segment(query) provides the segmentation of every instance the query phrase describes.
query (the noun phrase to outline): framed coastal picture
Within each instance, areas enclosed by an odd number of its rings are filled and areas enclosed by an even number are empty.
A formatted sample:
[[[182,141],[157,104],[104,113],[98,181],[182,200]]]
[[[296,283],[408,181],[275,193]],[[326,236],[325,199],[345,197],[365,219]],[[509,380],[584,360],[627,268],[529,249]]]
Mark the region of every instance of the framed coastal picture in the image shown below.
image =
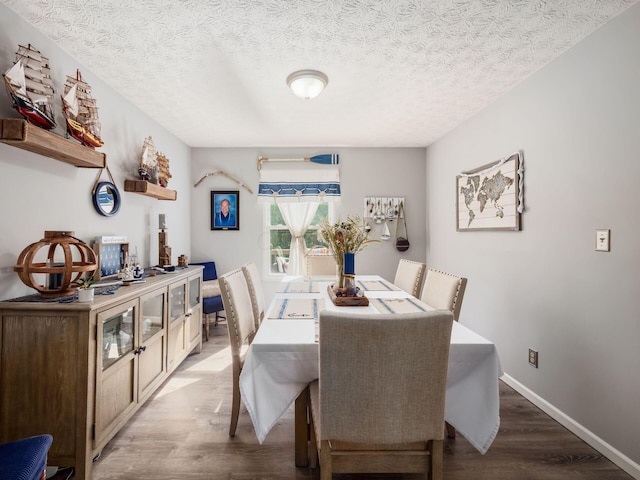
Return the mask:
[[[211,230],[239,230],[239,190],[233,191],[211,191]]]
[[[520,216],[523,209],[521,156],[519,152],[500,160],[460,174],[456,178],[457,199],[456,204],[456,231],[493,230],[520,230]]]

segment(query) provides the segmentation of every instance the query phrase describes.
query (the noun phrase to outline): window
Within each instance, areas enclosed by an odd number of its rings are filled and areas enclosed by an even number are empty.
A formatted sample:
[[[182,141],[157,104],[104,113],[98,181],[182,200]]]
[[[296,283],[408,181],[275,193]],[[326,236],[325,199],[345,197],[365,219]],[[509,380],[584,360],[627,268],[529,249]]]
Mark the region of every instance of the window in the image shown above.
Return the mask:
[[[291,235],[280,212],[278,205],[274,203],[265,204],[265,219],[266,233],[265,237],[269,243],[265,249],[268,256],[267,262],[270,267],[268,271],[272,274],[281,275],[288,273],[289,251],[291,240]],[[318,225],[326,218],[331,219],[333,209],[330,204],[325,202],[320,204],[312,221],[304,236],[305,242],[308,249],[315,248],[319,251],[315,253],[328,253],[327,245],[320,241],[318,237]]]

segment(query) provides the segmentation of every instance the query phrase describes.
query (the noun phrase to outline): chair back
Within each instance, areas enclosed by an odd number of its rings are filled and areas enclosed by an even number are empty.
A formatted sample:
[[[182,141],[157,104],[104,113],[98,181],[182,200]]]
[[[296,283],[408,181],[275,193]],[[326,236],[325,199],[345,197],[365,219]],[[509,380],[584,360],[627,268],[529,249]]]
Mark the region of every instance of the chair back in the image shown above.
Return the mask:
[[[446,309],[453,313],[454,320],[458,321],[460,313],[463,298],[467,282],[467,278],[461,277],[431,268],[427,272],[423,290],[420,299],[424,302],[436,309]]]
[[[307,276],[330,275],[336,275],[336,262],[333,255],[314,255],[310,254],[305,256],[305,273]]]
[[[452,324],[452,313],[445,311],[435,311],[389,315],[367,315],[322,311],[319,320],[319,366],[320,430],[321,440],[386,445],[444,439],[444,415],[449,346]]]
[[[215,280],[218,278],[216,268],[215,262],[211,261],[204,262],[193,262],[189,265],[198,265],[203,266],[203,281]]]
[[[248,286],[251,298],[255,325],[257,330],[264,318],[265,312],[265,302],[264,293],[260,276],[255,263],[251,262],[242,266],[242,270]]]
[[[243,346],[250,344],[253,339],[256,330],[249,290],[244,274],[241,269],[236,269],[221,276],[219,279],[221,294],[227,319],[228,331],[232,356],[240,356],[243,352]]]
[[[420,293],[426,267],[424,263],[404,259],[400,259],[396,273],[395,278],[393,283],[398,287],[417,298]]]

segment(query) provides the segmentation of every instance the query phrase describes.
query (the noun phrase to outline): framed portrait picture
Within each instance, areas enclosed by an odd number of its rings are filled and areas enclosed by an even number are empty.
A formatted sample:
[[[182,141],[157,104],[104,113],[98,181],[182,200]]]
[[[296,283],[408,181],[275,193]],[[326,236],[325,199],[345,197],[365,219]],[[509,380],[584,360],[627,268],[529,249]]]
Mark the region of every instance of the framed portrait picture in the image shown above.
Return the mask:
[[[239,230],[239,190],[233,191],[211,191],[211,230]]]

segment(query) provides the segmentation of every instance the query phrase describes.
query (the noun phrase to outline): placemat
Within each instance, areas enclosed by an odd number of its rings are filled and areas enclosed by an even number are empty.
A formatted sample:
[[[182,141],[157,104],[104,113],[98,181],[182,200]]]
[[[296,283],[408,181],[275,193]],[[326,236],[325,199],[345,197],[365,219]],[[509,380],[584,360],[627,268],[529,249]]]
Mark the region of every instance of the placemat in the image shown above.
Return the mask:
[[[276,308],[270,313],[268,318],[273,319],[317,319],[320,311],[324,309],[324,299],[281,299],[278,303]]]
[[[386,299],[377,298],[371,300],[372,305],[382,314],[390,314],[388,313],[396,314],[405,313],[426,312],[434,309],[413,298],[408,298]]]
[[[360,286],[364,291],[400,291],[401,289],[387,281],[381,280],[364,281],[356,280],[356,284]]]
[[[289,282],[279,287],[277,291],[280,293],[319,293],[319,287],[317,282]]]

